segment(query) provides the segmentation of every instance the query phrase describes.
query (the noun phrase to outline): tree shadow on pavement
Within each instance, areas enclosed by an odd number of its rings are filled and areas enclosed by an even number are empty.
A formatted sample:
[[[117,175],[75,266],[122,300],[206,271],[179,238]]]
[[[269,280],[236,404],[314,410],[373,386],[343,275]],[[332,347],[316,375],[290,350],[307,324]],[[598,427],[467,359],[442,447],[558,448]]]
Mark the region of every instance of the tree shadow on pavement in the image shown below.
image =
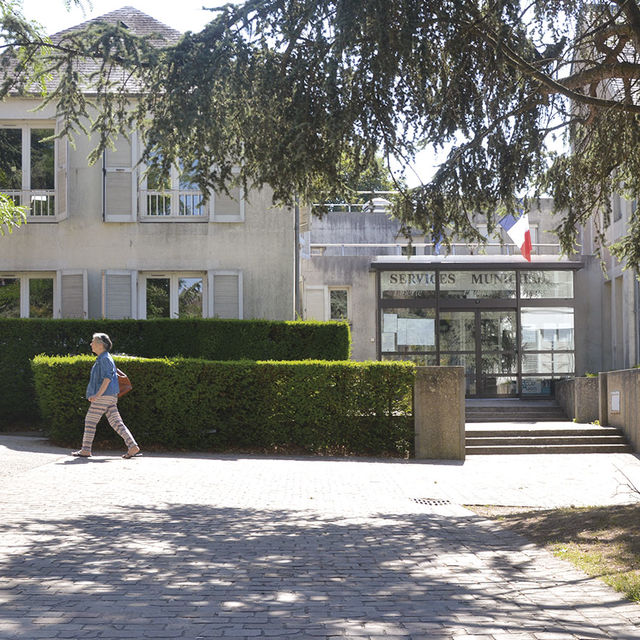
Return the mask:
[[[457,517],[435,513],[384,514],[346,518],[305,511],[273,511],[191,505],[123,507],[109,513],[63,518],[31,517],[16,523],[0,522],[0,637],[29,639],[61,637],[180,638],[287,636],[295,638],[343,636],[358,637],[450,638],[457,635],[524,634],[559,634],[552,637],[631,638],[622,626],[610,637],[590,614],[622,606],[616,596],[591,598],[579,573],[562,581],[557,574],[558,562],[544,555],[557,575],[540,570],[539,554],[521,537],[477,516]],[[568,604],[569,594],[574,594],[575,604]]]

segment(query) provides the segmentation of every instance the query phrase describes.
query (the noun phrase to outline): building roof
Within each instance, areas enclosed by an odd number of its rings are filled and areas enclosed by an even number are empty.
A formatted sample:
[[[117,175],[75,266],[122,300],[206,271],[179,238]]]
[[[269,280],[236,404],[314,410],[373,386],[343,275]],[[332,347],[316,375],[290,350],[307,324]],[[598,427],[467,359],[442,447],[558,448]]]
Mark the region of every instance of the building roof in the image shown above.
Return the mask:
[[[137,36],[149,38],[149,42],[153,47],[163,48],[177,44],[182,36],[181,32],[168,26],[145,13],[131,6],[126,6],[121,8],[91,19],[51,35],[51,40],[56,43],[91,25],[101,23],[118,24]],[[78,58],[74,62],[75,68],[82,77],[81,85],[87,94],[91,94],[93,82],[90,76],[101,71],[101,62],[93,58]],[[112,69],[110,75],[110,80],[124,88],[127,93],[134,94],[139,93],[142,89],[140,82],[129,73],[122,70]],[[47,82],[47,90],[52,91],[58,82],[58,74],[54,74]],[[40,88],[34,88],[37,93]]]
[[[161,47],[177,43],[182,34],[178,31],[135,8],[130,6],[126,6],[91,19],[84,22],[51,35],[51,39],[55,42],[74,32],[85,28],[91,24],[99,22],[104,22],[112,24],[120,24],[135,34],[141,36],[151,36],[150,41],[155,45]]]

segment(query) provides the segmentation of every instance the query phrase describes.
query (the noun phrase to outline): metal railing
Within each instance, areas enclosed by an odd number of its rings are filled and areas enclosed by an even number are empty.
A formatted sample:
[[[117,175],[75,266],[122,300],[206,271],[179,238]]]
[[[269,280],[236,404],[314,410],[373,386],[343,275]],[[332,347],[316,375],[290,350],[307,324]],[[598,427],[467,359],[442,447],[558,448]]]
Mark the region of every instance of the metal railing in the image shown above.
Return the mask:
[[[311,256],[336,255],[342,256],[357,255],[348,251],[350,249],[395,249],[395,253],[387,253],[387,255],[485,255],[517,255],[521,251],[515,245],[503,244],[497,242],[483,244],[451,243],[449,251],[444,246],[437,253],[433,244],[421,242],[411,243],[411,248],[422,249],[421,253],[407,254],[409,242],[397,242],[395,243],[310,243],[309,247]],[[560,255],[560,245],[556,243],[537,243],[532,245],[532,255]],[[327,255],[327,249],[338,249],[338,253],[331,252]],[[376,255],[375,250],[364,255]]]
[[[152,217],[201,217],[206,215],[206,209],[203,202],[203,196],[200,191],[190,190],[153,191],[145,190],[141,190],[141,194],[146,204],[144,215]]]

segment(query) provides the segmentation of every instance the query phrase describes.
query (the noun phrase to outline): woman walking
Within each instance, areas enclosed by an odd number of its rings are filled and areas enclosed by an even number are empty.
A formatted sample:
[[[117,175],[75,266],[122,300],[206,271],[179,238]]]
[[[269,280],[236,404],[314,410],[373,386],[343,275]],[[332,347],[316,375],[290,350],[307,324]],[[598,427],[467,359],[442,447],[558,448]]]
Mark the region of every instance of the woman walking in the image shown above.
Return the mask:
[[[122,457],[128,459],[139,453],[140,449],[131,433],[122,420],[117,407],[117,398],[119,391],[116,366],[109,352],[112,347],[112,343],[108,335],[103,333],[95,333],[91,342],[91,349],[98,356],[92,368],[86,392],[86,397],[91,403],[86,415],[83,439],[81,449],[71,453],[75,457],[90,457],[97,424],[102,416],[106,413],[109,424],[124,440],[128,450]]]

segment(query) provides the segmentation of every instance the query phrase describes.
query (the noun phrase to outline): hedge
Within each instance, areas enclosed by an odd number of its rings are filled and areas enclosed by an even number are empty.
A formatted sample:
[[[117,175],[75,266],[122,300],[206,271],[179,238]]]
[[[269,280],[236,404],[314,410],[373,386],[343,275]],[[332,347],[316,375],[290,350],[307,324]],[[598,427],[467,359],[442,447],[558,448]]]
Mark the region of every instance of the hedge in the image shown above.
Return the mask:
[[[350,336],[348,323],[294,322],[256,320],[184,319],[138,320],[78,320],[0,319],[0,425],[37,419],[37,415],[30,361],[36,354],[61,355],[77,355],[90,352],[89,343],[94,332],[105,332],[112,337],[115,352],[144,357],[169,357],[202,358],[210,360],[291,360],[314,359],[339,360],[348,359],[350,354]]]
[[[411,454],[413,442],[412,395],[415,372],[412,362],[370,362],[366,363],[313,361],[289,362],[215,362],[198,359],[167,358],[163,359],[116,358],[116,362],[131,378],[134,390],[119,400],[120,413],[143,449],[156,446],[169,449],[226,451],[241,450],[261,451],[292,450],[319,453],[387,454],[405,456]],[[54,443],[78,446],[81,440],[84,416],[89,403],[83,398],[94,358],[87,356],[65,357],[37,356],[32,362],[39,406],[49,430],[49,436]],[[122,442],[103,418],[98,428],[97,440],[112,444]]]

